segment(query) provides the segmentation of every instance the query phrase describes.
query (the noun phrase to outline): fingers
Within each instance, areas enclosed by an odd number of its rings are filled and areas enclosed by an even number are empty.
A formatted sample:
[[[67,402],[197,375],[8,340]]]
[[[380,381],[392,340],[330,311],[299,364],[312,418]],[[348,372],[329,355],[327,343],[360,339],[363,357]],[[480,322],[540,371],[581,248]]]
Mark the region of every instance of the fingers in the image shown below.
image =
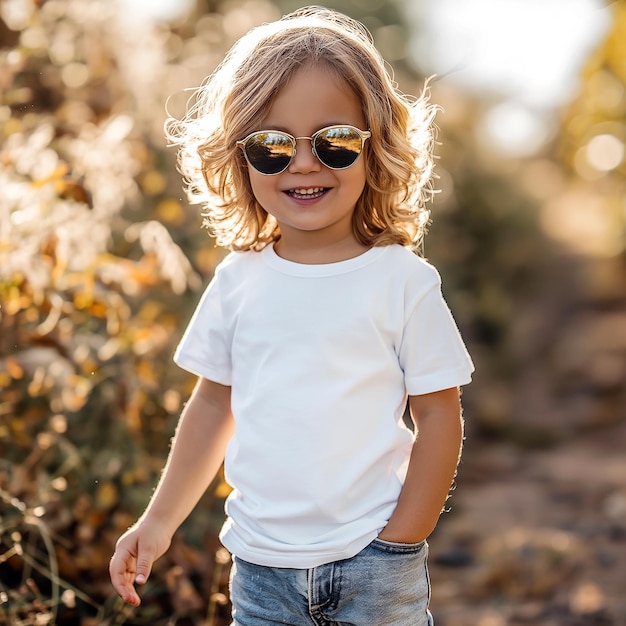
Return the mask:
[[[134,585],[142,585],[146,583],[151,573],[152,566],[156,559],[164,553],[171,541],[171,536],[163,536],[162,529],[158,526],[142,523],[130,529],[119,539],[109,567],[112,584],[119,596],[126,602],[135,606],[140,605],[140,599]]]
[[[126,602],[138,607],[141,601],[134,587],[135,573],[135,559],[129,553],[121,554],[118,549],[111,560],[109,568],[111,581],[114,588],[118,595]]]
[[[154,561],[154,550],[150,547],[142,547],[142,541],[133,541],[129,538],[123,538],[119,543],[111,560],[109,569],[112,584],[117,593],[124,601],[135,606],[140,605],[140,599],[134,587],[135,583],[142,585],[146,583],[150,574],[152,565]]]
[[[145,584],[151,572],[151,568],[154,561],[154,553],[151,551],[147,551],[142,554],[141,549],[137,559],[135,582],[140,585]]]

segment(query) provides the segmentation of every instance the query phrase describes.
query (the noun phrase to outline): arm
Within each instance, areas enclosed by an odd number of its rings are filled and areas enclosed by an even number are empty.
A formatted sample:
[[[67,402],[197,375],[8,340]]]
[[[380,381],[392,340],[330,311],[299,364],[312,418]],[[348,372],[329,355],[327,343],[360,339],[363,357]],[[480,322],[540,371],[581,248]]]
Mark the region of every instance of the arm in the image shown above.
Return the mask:
[[[449,493],[450,488],[456,472],[463,441],[463,422],[458,387],[419,396],[410,396],[409,401],[410,412],[418,431],[411,455],[406,479],[395,510],[379,537],[384,540],[408,543],[414,543],[424,540],[434,529]]]
[[[144,584],[149,575],[153,562],[166,551],[176,530],[193,509],[216,475],[224,458],[226,447],[234,431],[234,423],[230,407],[230,388],[201,378],[198,382],[181,416],[165,468],[154,493],[145,511],[136,524],[120,537],[110,564],[110,574],[113,585],[119,595],[130,604],[139,605],[140,600],[134,588],[134,583]]]

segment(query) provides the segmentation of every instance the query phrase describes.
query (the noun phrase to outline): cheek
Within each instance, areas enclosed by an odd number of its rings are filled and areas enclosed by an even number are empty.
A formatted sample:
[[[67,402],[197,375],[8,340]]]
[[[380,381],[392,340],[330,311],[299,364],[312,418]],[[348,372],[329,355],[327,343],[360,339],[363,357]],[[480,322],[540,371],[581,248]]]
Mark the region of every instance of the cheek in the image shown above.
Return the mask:
[[[250,185],[252,193],[257,202],[264,208],[269,201],[271,196],[277,193],[274,180],[270,177],[261,175],[253,171],[249,171],[249,177]]]
[[[351,172],[350,185],[359,196],[363,191],[367,183],[366,165],[364,159],[361,159],[358,164],[354,165],[354,170]]]
[[[263,181],[259,174],[255,172],[250,168],[248,168],[248,176],[250,184],[250,188],[255,196],[262,190],[263,186]]]

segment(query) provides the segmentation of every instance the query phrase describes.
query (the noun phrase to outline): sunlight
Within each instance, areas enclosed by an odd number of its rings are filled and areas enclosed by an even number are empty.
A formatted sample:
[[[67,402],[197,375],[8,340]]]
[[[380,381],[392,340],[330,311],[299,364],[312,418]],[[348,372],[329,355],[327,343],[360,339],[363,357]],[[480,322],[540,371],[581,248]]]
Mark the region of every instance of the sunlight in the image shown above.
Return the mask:
[[[136,19],[138,15],[144,17],[144,16],[155,20],[171,21],[179,19],[190,13],[196,4],[195,0],[134,0],[130,3],[123,0],[117,0],[123,7],[125,13],[131,19]]]
[[[589,50],[605,32],[610,22],[609,10],[598,0],[549,0],[542,2],[529,2],[525,0],[425,0],[407,5],[407,11],[412,12],[416,19],[416,41],[413,49],[415,58],[420,66],[459,83],[468,89],[508,95],[532,105],[551,106],[559,104],[571,96],[580,64]]]
[[[413,21],[414,38],[411,44],[411,56],[414,63],[427,74],[435,73],[440,80],[456,84],[469,93],[497,101],[493,109],[486,114],[483,123],[486,139],[501,151],[511,156],[527,156],[541,149],[550,136],[549,121],[555,109],[572,98],[578,87],[580,67],[590,50],[606,32],[611,20],[609,9],[599,0],[548,0],[544,2],[529,2],[525,0],[425,0],[419,3],[407,3],[406,8]]]
[[[516,101],[509,100],[490,107],[484,114],[478,126],[479,137],[488,136],[491,148],[496,147],[498,151],[508,155],[521,157],[530,156],[538,151],[552,135],[550,125],[544,116],[538,115],[536,111]]]
[[[617,137],[611,134],[600,134],[593,137],[584,149],[589,163],[593,168],[601,172],[607,172],[616,168],[621,164],[624,158],[625,150],[624,143]]]

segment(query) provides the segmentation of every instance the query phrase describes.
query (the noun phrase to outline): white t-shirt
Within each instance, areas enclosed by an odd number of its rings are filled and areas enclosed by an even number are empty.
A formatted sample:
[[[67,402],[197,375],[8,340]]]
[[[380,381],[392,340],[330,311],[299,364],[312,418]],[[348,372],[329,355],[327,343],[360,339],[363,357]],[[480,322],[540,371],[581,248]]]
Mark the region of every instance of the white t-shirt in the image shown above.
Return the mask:
[[[233,554],[247,561],[265,566],[307,568],[353,556],[375,538],[393,513],[406,473],[414,436],[402,420],[408,397],[470,383],[473,365],[440,290],[440,277],[433,267],[400,245],[373,248],[355,258],[331,264],[313,265],[299,264],[280,258],[271,245],[259,252],[232,252],[217,269],[194,314],[174,357],[182,368],[216,382],[232,386],[232,408],[237,428],[224,458],[226,478],[233,490],[226,503],[227,520],[219,537]]]

